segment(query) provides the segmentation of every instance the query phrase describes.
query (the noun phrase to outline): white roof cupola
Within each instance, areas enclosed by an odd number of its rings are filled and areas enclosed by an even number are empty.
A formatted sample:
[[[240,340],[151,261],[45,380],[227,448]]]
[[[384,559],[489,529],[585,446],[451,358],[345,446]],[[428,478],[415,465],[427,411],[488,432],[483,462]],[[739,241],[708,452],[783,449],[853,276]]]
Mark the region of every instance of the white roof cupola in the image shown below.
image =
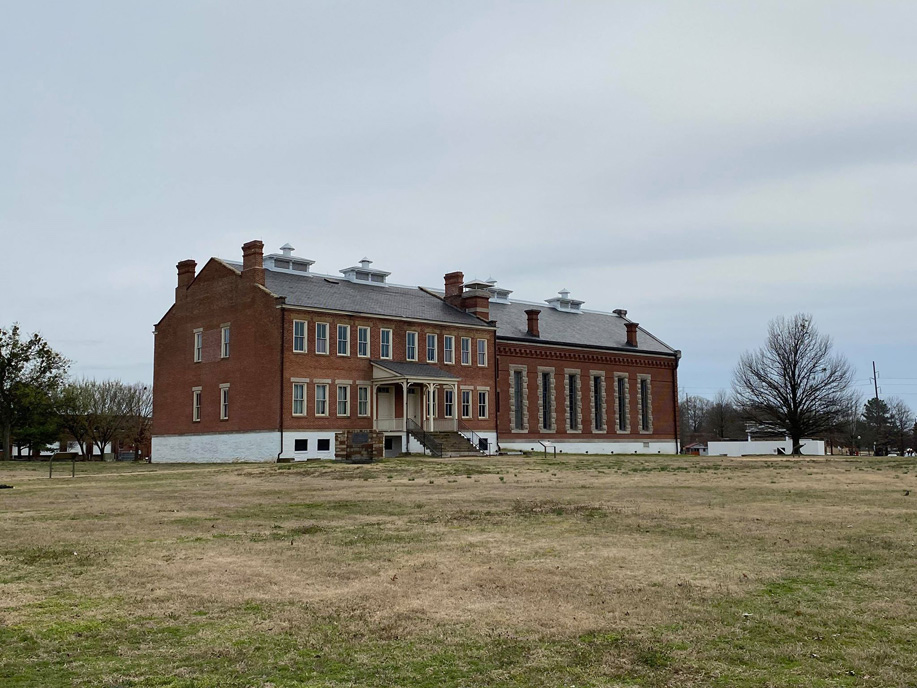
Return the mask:
[[[363,283],[378,285],[386,285],[386,278],[392,273],[372,268],[372,261],[367,258],[364,258],[359,261],[359,265],[348,267],[340,270],[346,279],[352,282]]]
[[[559,296],[546,300],[546,303],[558,311],[576,313],[581,313],[581,307],[584,301],[571,299],[569,290],[564,288],[558,292]]]
[[[478,290],[489,291],[491,286],[488,282],[478,279],[472,279],[467,282],[463,285],[465,290]]]
[[[281,254],[273,253],[264,257],[264,268],[277,271],[282,271],[300,273],[307,273],[315,261],[295,256],[293,253],[295,249],[291,244],[287,243],[280,247]]]
[[[491,292],[492,296],[490,300],[497,303],[510,303],[509,295],[512,293],[512,290],[505,289],[501,287],[497,287],[497,280],[490,278],[487,281],[489,291]]]

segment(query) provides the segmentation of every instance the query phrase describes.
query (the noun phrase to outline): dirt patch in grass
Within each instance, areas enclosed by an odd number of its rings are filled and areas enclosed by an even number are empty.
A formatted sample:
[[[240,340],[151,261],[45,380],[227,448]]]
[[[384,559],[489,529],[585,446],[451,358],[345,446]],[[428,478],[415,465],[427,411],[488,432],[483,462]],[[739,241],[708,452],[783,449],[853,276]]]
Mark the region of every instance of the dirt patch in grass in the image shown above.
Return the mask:
[[[132,472],[99,463],[74,480],[62,475],[49,480],[29,465],[0,464],[0,482],[18,485],[0,496],[0,685],[21,686],[675,686],[905,686],[917,684],[916,615],[911,604],[917,527],[917,474],[907,462],[876,459],[799,461],[573,456],[554,459],[514,457],[443,460],[401,459],[357,466],[327,463],[148,468]]]

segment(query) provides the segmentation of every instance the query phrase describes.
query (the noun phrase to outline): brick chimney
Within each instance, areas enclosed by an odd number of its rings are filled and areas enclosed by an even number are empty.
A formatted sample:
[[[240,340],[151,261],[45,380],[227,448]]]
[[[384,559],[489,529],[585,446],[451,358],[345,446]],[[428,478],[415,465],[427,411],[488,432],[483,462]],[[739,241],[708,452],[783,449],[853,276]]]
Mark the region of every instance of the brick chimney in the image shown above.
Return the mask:
[[[263,243],[259,240],[254,240],[248,242],[242,246],[243,258],[243,269],[242,274],[243,278],[250,280],[263,286],[265,283],[263,263]]]
[[[489,302],[491,295],[489,291],[478,289],[469,289],[462,294],[461,299],[461,308],[467,312],[480,318],[485,321],[489,321]]]
[[[458,271],[445,274],[444,278],[445,286],[445,295],[444,300],[451,305],[461,308],[462,306],[461,302],[462,298],[464,280],[464,276],[462,272]]]
[[[196,271],[196,261],[188,259],[182,261],[176,264],[177,273],[176,302],[184,298],[187,289],[195,277]]]
[[[627,334],[627,338],[626,345],[634,347],[638,346],[637,335],[638,327],[639,327],[638,323],[628,322],[626,325]]]
[[[527,335],[535,337],[540,337],[539,326],[539,316],[541,311],[537,309],[529,309],[524,311],[527,316]]]

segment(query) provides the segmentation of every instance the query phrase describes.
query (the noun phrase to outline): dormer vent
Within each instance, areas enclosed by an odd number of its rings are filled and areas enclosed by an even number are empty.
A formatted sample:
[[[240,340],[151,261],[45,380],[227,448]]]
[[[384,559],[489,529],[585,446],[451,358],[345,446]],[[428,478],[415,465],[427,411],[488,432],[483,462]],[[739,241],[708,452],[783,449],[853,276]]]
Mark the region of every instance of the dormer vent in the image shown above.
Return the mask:
[[[513,291],[496,286],[498,281],[490,277],[487,281],[488,286],[488,290],[492,295],[490,301],[498,303],[510,303],[509,296]]]
[[[584,301],[577,300],[569,298],[570,293],[568,289],[563,289],[558,292],[559,296],[546,300],[546,303],[556,310],[564,312],[581,313],[581,307]]]
[[[359,265],[353,266],[340,270],[346,279],[352,282],[377,285],[385,285],[386,278],[392,273],[372,268],[372,261],[367,258],[364,258],[359,261]]]
[[[308,273],[314,261],[307,259],[298,257],[293,255],[295,249],[291,244],[287,243],[280,247],[281,253],[270,254],[264,257],[264,267],[271,270],[304,273]]]
[[[491,288],[491,284],[486,281],[475,279],[465,282],[464,286],[465,290],[480,290],[487,291]]]

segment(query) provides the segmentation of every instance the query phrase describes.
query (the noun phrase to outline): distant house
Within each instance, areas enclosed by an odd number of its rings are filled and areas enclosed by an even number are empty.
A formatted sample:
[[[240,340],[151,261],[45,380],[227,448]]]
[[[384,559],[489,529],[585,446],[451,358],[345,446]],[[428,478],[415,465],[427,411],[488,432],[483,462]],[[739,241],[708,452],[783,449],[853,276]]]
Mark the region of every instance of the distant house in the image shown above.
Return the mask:
[[[706,456],[708,452],[708,449],[706,444],[702,442],[697,442],[688,445],[684,447],[684,453],[689,455]]]

